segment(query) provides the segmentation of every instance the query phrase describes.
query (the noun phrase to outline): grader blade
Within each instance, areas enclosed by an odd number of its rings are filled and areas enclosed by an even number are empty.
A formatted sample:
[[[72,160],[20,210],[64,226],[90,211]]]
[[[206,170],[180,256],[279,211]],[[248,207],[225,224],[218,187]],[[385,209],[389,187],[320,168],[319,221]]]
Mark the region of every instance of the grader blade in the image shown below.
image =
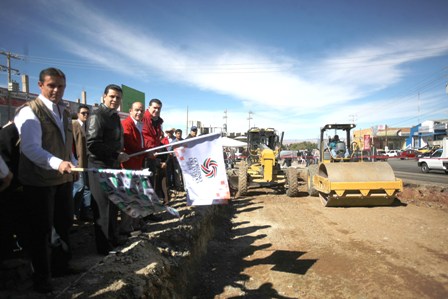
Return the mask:
[[[396,179],[393,171],[391,167],[388,163],[380,162],[364,163],[335,163],[321,164],[316,175],[313,176],[313,182],[314,188],[318,191],[323,204],[328,207],[363,206],[383,206],[392,205],[395,199],[397,193],[401,191],[403,187],[401,179]]]

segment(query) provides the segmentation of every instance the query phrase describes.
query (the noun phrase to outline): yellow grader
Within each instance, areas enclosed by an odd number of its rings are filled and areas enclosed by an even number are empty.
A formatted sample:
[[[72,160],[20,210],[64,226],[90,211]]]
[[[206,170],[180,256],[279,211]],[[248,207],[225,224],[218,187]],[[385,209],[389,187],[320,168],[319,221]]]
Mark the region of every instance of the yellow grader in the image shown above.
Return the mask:
[[[402,190],[403,184],[401,180],[396,178],[391,166],[385,162],[366,162],[356,157],[356,152],[359,150],[356,142],[350,142],[351,130],[356,126],[353,124],[328,124],[321,128],[320,139],[320,163],[308,166],[307,181],[308,192],[310,196],[319,196],[325,206],[330,207],[359,206],[380,206],[391,205],[394,201],[397,193]],[[330,139],[328,143],[324,139],[324,133],[329,130],[337,130],[345,132],[345,141]]]
[[[239,195],[247,195],[248,189],[263,188],[270,188],[280,190],[280,192],[286,192],[287,196],[294,197],[299,195],[297,175],[297,169],[290,167],[282,169],[277,158],[282,146],[283,132],[281,138],[277,133],[275,129],[271,128],[262,129],[258,128],[252,128],[248,131],[247,140],[247,150],[248,154],[246,159],[239,162],[233,172],[233,176],[237,175],[237,189]]]

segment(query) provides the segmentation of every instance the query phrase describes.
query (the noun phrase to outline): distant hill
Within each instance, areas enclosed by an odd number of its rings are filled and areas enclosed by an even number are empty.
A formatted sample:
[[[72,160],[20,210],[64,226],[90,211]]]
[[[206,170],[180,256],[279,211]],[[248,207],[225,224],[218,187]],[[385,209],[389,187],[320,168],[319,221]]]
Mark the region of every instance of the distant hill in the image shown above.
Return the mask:
[[[312,138],[314,139],[287,139],[283,140],[283,144],[286,145],[297,143],[305,142],[318,143],[318,139],[316,138]]]

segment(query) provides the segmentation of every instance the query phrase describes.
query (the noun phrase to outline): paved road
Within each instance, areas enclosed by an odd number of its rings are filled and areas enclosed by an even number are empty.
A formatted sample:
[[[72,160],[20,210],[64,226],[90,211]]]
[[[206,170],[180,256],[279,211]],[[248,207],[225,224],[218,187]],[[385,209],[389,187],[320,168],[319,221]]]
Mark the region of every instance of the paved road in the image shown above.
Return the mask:
[[[406,182],[413,183],[429,183],[437,185],[447,185],[448,181],[448,175],[443,172],[445,171],[439,171],[435,170],[428,173],[422,173],[420,169],[417,165],[417,160],[411,160],[389,159],[388,162],[394,170],[396,177],[400,178]]]

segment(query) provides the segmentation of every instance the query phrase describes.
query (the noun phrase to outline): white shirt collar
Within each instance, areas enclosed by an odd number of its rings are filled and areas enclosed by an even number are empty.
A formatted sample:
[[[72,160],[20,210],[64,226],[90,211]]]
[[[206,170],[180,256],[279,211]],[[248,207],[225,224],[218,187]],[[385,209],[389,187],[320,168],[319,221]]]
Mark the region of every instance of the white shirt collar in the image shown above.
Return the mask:
[[[53,111],[55,110],[53,109],[56,105],[51,101],[41,94],[38,95],[39,99],[41,99],[47,108]]]
[[[131,119],[135,122],[133,123],[137,125],[137,126],[141,124],[142,124],[142,122],[135,119],[131,116],[130,115]]]
[[[65,105],[61,99],[58,104],[56,104],[41,94],[39,94],[38,98],[41,99],[45,106],[50,110],[56,113],[56,114],[60,114],[59,113],[57,106],[60,106],[61,110],[61,114],[64,109],[65,109]]]
[[[142,124],[142,122],[135,119],[131,116],[130,116],[134,123],[140,132],[142,129],[143,122]]]

